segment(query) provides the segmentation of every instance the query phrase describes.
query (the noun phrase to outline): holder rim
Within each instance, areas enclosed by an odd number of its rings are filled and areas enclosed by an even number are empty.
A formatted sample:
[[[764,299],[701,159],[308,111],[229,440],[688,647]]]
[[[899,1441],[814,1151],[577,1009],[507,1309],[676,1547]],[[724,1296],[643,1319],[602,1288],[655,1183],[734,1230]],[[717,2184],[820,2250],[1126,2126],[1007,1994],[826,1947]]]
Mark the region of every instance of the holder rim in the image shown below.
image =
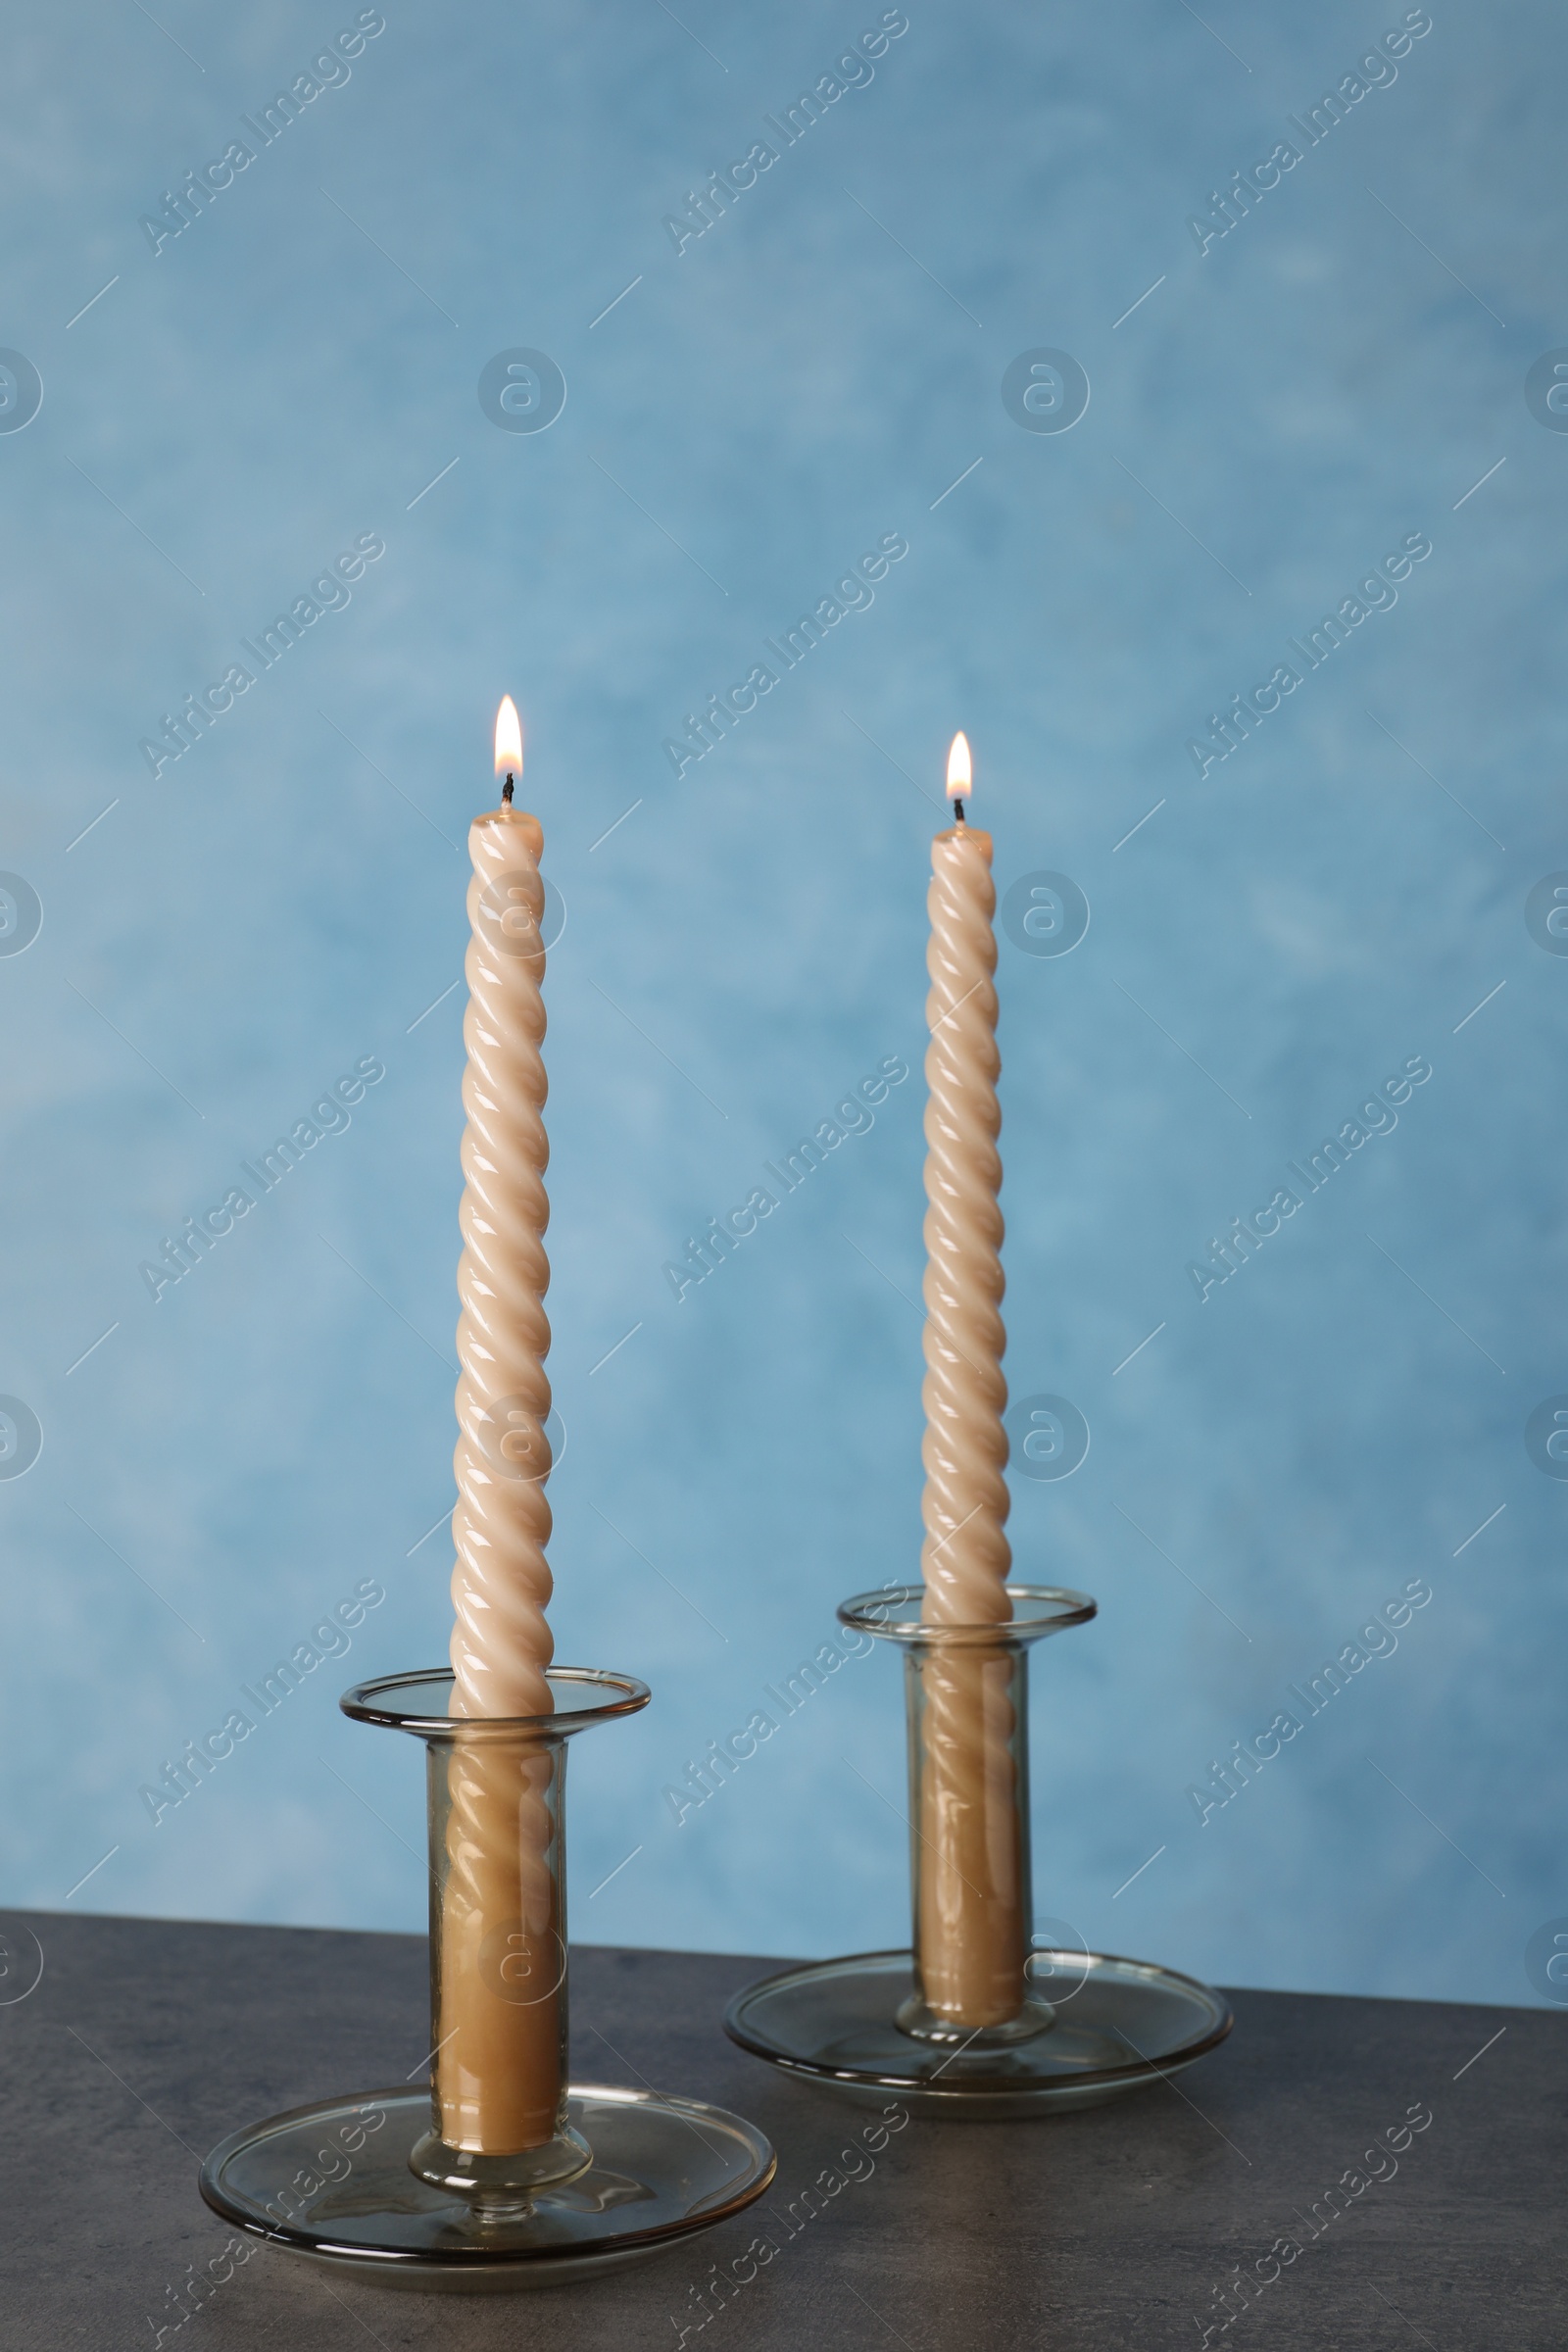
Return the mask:
[[[388,1694],[397,1691],[434,1690],[442,1685],[450,1691],[456,1677],[451,1667],[416,1670],[375,1678],[351,1688],[339,1699],[340,1709],[352,1719],[384,1728],[394,1728],[431,1740],[451,1741],[524,1734],[539,1738],[564,1738],[596,1724],[635,1713],[649,1703],[653,1692],[636,1677],[611,1670],[553,1665],[545,1670],[547,1682],[588,1687],[617,1694],[599,1704],[555,1709],[551,1714],[514,1717],[460,1717],[388,1704]]]
[[[890,1619],[890,1607],[918,1607],[926,1591],[924,1584],[907,1584],[856,1594],[840,1604],[836,1613],[840,1623],[870,1636],[935,1648],[992,1647],[1007,1643],[1022,1645],[1087,1623],[1098,1615],[1099,1604],[1093,1596],[1072,1589],[1009,1583],[1004,1587],[1010,1601],[1036,1604],[1035,1612],[996,1623],[976,1625],[934,1623],[919,1618]]]

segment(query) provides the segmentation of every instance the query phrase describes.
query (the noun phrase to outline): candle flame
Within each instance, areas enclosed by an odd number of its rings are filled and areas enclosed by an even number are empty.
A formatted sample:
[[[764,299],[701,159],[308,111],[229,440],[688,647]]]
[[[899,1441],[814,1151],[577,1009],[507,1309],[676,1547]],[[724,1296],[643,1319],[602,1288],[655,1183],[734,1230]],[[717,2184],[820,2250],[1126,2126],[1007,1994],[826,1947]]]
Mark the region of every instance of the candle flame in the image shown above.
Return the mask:
[[[495,774],[500,776],[510,773],[514,779],[520,779],[522,767],[522,738],[520,720],[515,707],[510,695],[503,698],[498,710],[495,727]]]
[[[949,798],[966,798],[972,791],[972,768],[970,748],[965,734],[961,730],[954,737],[949,755],[947,770],[947,794]]]

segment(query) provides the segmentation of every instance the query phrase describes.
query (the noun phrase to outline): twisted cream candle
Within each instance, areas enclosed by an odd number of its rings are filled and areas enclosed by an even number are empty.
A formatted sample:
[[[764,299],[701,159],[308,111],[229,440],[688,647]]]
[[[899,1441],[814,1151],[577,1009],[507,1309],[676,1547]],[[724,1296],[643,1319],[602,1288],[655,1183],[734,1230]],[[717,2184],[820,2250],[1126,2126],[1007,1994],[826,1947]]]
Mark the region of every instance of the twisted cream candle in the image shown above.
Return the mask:
[[[510,769],[506,800],[469,826],[467,986],[461,1228],[457,1477],[460,1497],[454,1516],[454,1713],[495,1718],[549,1712],[552,1642],[544,1612],[553,1588],[545,1554],[553,1520],[543,1484],[552,1460],[544,1424],[552,1401],[544,1361],[551,1336],[543,1302],[550,1274],[543,1239],[547,1226],[544,1040],[542,831],[536,818],[512,806]],[[498,724],[498,740],[508,712],[516,721],[509,697]],[[498,768],[513,748],[498,741]]]
[[[963,821],[971,779],[967,741],[960,733],[953,745],[948,780],[956,821],[934,839],[930,913],[925,1187],[927,1192],[924,1353],[923,1618],[934,1625],[988,1625],[1008,1622],[1004,1406],[1000,1131],[991,836]],[[1024,1999],[1029,1926],[1022,1916],[1023,1860],[1018,1847],[1007,1660],[981,1648],[935,1657],[924,1677],[926,1763],[921,1797],[919,1960],[926,2002],[956,2024],[975,2029],[1013,2017]]]
[[[460,1717],[512,1718],[551,1713],[548,1543],[552,1522],[544,1482],[551,1465],[545,1294],[548,1285],[543,980],[541,829],[536,819],[512,806],[513,774],[521,768],[520,730],[509,697],[497,720],[497,772],[508,769],[503,804],[471,823],[465,1100],[457,1419],[452,1714]],[[560,1978],[564,1970],[548,1811],[549,1761],[490,1742],[461,1748],[453,1760],[442,1955],[441,2040],[434,2066],[443,2138],[453,2147],[499,2154],[537,2145],[553,2136],[560,2094]]]
[[[950,757],[949,783],[958,821],[935,837],[929,898],[927,1103],[925,1328],[923,1573],[927,1617],[945,1623],[989,1623],[1008,1620],[1005,1461],[1003,1294],[999,1132],[995,911],[991,836],[962,821],[962,800],[970,788],[968,745],[960,733]]]

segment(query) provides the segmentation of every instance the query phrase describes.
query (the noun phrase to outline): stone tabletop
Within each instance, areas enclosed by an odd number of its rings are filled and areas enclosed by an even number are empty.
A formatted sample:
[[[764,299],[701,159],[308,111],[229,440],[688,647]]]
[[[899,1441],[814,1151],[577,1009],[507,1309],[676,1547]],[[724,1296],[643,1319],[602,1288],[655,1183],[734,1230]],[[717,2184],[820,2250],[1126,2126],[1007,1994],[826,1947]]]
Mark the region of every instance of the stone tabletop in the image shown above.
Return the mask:
[[[736,2221],[596,2283],[476,2299],[385,2290],[257,2248],[239,2265],[195,2186],[198,2162],[232,2128],[314,2098],[418,2078],[428,2045],[423,1940],[390,1936],[10,1912],[1,1921],[0,2342],[10,2351],[341,2352],[341,2348],[613,2352],[906,2346],[906,2352],[1153,2352],[1211,2345],[1558,2352],[1568,2339],[1568,2253],[1561,2225],[1568,2092],[1568,2021],[1557,2013],[1237,1990],[1231,2041],[1192,2071],[1093,2112],[982,2127],[876,2117],[774,2073],[727,2044],[717,2021],[729,1993],[776,1960],[584,1946],[573,1955],[574,2078],[693,2094],[741,2111],[770,2133],[780,2164],[770,2194]]]

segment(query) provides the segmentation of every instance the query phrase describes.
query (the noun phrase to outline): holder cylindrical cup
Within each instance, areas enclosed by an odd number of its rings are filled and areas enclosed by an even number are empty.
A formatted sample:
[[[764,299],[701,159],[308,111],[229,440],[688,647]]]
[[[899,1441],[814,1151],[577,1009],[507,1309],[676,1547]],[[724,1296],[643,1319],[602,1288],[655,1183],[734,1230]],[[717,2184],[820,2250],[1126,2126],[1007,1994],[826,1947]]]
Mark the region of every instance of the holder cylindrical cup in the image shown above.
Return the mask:
[[[446,1715],[453,1678],[445,1671],[391,1678],[356,1689],[343,1702],[348,1714],[416,1734],[427,1743],[431,2004],[431,2128],[412,2148],[410,2168],[432,2186],[503,2204],[586,2172],[593,2151],[566,2119],[568,2007],[564,1858],[565,1743],[576,1733],[646,1705],[650,1692],[635,1679],[587,1669],[556,1668],[548,1674],[556,1708],[550,1716],[497,1720]]]
[[[1094,1617],[1095,1601],[1079,1592],[1009,1585],[1015,1616],[1003,1625],[957,1626],[926,1622],[918,1614],[923,1589],[912,1585],[856,1596],[837,1612],[847,1626],[905,1645],[914,1990],[897,2013],[900,2029],[921,2039],[984,2048],[1025,2039],[1050,2029],[1056,2013],[1029,1983],[1032,1918],[1028,1748],[1028,1649],[1035,1642]]]
[[[591,2161],[586,2143],[566,2127],[567,2023],[564,1818],[565,1744],[561,1735],[471,1740],[463,1734],[427,1743],[433,2125],[410,2161],[433,2184],[521,2189],[573,2177]]]
[[[1050,2004],[1029,1996],[1026,1972],[1030,1955],[1031,1886],[1027,1729],[1027,1650],[1017,1642],[956,1649],[942,1640],[908,1647],[905,1655],[910,1825],[910,1868],[915,1991],[898,2017],[903,2030],[933,2039],[983,2041],[1042,2031],[1054,2021]]]

